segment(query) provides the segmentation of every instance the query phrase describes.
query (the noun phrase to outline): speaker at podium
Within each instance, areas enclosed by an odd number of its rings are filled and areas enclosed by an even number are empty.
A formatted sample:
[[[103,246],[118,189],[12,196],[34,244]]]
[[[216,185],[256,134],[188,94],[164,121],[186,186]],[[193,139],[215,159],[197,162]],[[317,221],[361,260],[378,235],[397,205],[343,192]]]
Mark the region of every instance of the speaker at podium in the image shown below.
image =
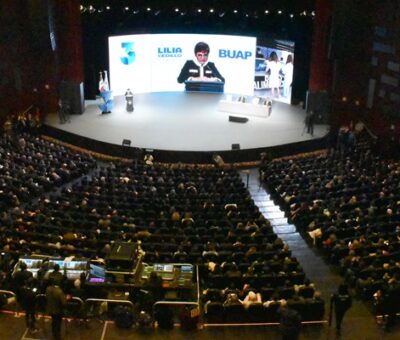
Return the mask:
[[[132,112],[134,111],[133,100],[133,94],[129,88],[128,88],[125,94],[126,104],[126,111],[128,112]]]

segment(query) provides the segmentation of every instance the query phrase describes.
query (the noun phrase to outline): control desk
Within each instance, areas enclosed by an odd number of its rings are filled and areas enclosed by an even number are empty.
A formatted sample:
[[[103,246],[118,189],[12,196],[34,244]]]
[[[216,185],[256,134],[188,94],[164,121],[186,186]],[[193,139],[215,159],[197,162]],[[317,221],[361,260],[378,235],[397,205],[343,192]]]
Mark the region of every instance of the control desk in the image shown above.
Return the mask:
[[[191,264],[156,264],[150,265],[143,263],[141,274],[138,280],[138,285],[145,285],[149,277],[151,272],[156,272],[160,276],[162,280],[162,284],[164,288],[186,288],[190,289],[195,286],[196,278],[195,267]]]

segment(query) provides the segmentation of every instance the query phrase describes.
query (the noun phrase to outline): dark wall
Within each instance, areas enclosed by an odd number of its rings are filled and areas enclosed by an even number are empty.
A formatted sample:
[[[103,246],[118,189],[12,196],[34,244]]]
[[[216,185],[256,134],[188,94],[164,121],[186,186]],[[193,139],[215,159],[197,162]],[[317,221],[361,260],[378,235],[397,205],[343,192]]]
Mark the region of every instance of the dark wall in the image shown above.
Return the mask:
[[[2,97],[2,102],[0,116],[1,122],[7,114],[23,111],[38,99],[38,93],[48,93],[51,89],[53,84],[53,59],[49,49],[49,38],[47,20],[47,2],[36,0],[31,1],[13,0],[5,0],[0,3],[0,70],[1,74],[0,81],[0,93]]]
[[[78,0],[3,0],[0,4],[0,93],[2,99],[2,105],[0,109],[0,119],[2,123],[7,115],[23,112],[32,105],[38,107],[43,114],[55,111],[59,94],[59,85],[61,80],[68,80],[79,82],[83,82],[83,63],[81,39],[80,12]]]

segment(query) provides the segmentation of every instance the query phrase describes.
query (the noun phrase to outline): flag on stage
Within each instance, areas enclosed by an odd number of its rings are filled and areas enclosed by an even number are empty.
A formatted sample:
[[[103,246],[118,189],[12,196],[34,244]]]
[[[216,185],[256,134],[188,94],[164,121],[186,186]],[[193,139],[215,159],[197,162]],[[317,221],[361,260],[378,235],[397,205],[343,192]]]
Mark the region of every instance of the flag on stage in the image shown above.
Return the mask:
[[[100,77],[99,84],[99,90],[100,92],[104,92],[105,90],[105,86],[101,70],[99,73],[100,73],[99,79]]]
[[[106,69],[104,72],[104,91],[109,91],[109,87],[108,76]]]

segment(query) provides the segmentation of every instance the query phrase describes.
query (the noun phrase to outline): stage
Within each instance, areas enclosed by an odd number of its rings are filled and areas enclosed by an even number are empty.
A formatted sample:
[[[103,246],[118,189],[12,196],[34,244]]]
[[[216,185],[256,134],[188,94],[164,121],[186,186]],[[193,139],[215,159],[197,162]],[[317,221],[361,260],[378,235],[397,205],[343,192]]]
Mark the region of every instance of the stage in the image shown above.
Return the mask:
[[[315,125],[314,136],[307,134],[304,128],[305,110],[298,106],[294,106],[273,100],[271,115],[263,117],[248,115],[232,114],[218,110],[218,103],[226,98],[226,94],[167,92],[158,93],[134,94],[134,112],[127,112],[125,99],[122,95],[114,97],[114,106],[111,113],[103,115],[97,106],[103,102],[99,99],[85,102],[85,112],[81,115],[72,115],[69,122],[60,124],[58,114],[48,114],[45,124],[52,128],[100,142],[121,146],[124,139],[130,140],[133,148],[169,151],[198,152],[231,151],[233,144],[239,144],[240,150],[261,149],[310,141],[322,138],[328,133],[328,125]],[[239,117],[248,117],[248,123],[229,122],[229,115]],[[232,95],[234,101],[238,96]]]

